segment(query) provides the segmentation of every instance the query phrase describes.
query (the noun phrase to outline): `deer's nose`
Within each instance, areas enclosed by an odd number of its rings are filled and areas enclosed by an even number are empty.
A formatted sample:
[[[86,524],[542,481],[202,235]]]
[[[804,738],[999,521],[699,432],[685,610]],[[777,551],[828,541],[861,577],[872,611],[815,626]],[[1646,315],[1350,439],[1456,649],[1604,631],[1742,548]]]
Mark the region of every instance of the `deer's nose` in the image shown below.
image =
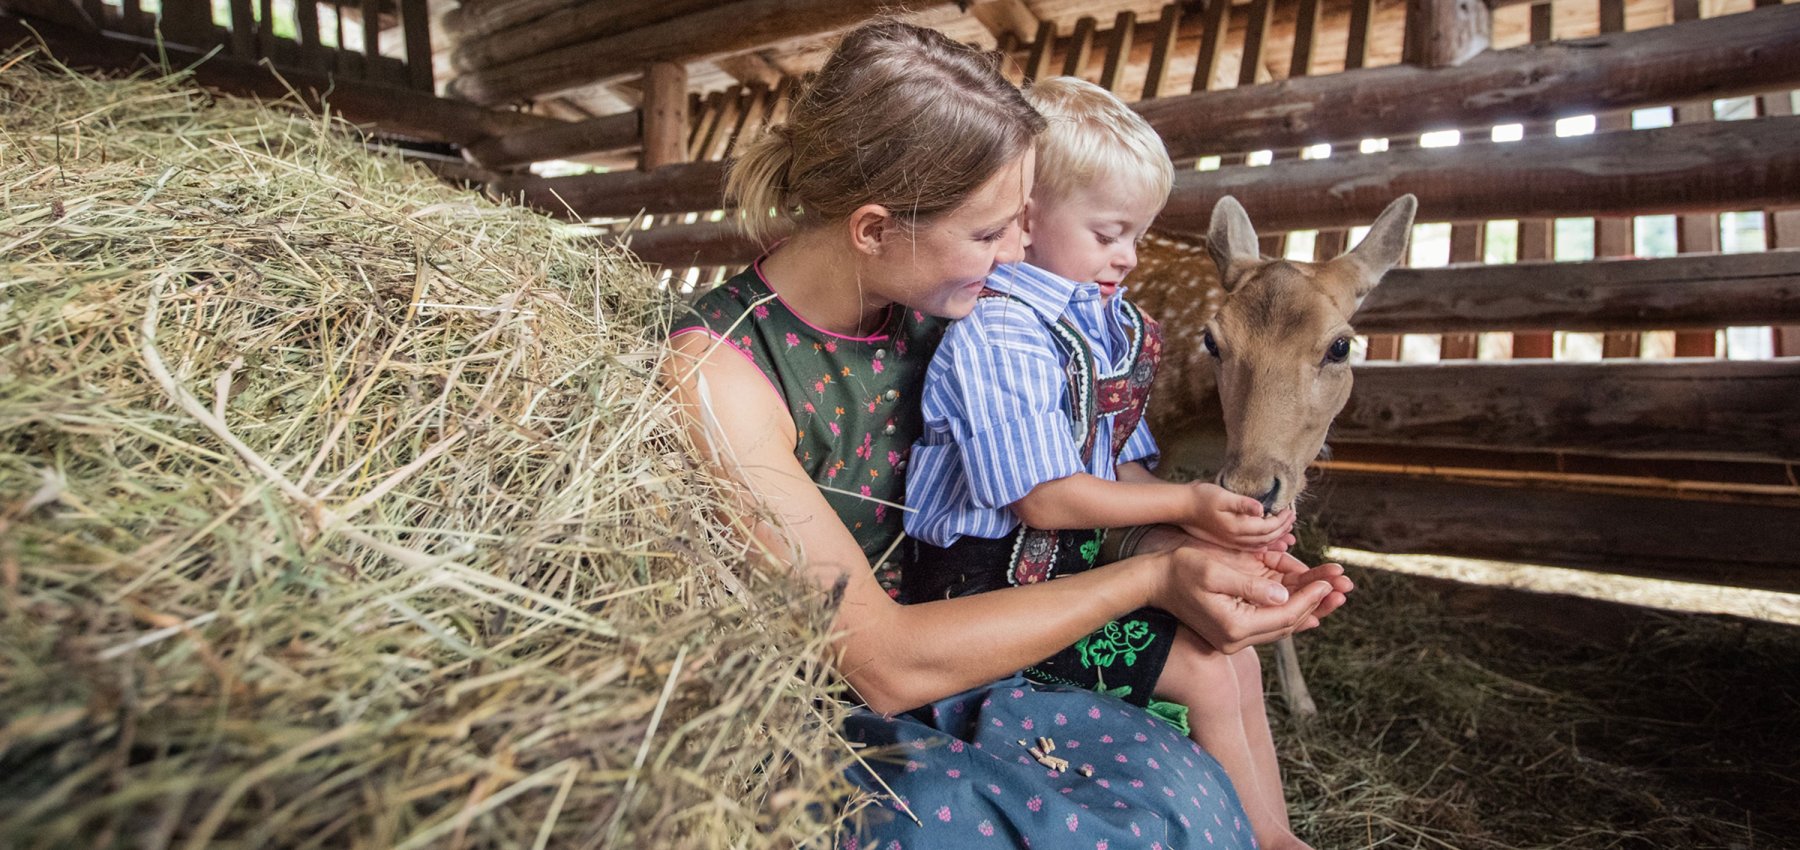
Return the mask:
[[[1264,516],[1270,515],[1274,512],[1274,508],[1282,489],[1282,481],[1277,477],[1269,490],[1264,494],[1258,498],[1264,510]]]

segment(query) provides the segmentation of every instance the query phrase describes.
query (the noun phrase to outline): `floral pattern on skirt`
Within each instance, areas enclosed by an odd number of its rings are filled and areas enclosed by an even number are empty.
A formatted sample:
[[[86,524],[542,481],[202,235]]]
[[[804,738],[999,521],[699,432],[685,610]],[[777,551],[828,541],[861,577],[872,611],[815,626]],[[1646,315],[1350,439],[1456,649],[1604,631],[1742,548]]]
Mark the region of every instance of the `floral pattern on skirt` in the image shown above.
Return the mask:
[[[892,718],[859,709],[846,724],[847,738],[862,745],[863,765],[852,765],[846,776],[883,802],[863,810],[858,832],[843,839],[843,850],[886,850],[1026,847],[1095,850],[1200,848],[1204,850],[1242,850],[1257,847],[1234,787],[1217,761],[1156,717],[1117,699],[1079,689],[1042,685],[1015,676]],[[1042,765],[1027,749],[1048,737],[1070,768],[1062,773]]]

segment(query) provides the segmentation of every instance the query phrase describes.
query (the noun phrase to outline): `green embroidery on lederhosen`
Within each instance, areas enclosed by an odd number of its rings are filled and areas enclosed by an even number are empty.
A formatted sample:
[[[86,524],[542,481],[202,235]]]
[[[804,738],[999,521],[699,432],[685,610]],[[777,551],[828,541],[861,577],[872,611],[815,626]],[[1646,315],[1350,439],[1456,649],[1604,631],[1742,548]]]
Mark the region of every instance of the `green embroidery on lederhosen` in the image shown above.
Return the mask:
[[[1142,620],[1133,620],[1109,622],[1099,630],[1078,641],[1076,647],[1084,667],[1093,668],[1111,667],[1122,658],[1125,666],[1134,666],[1139,652],[1145,652],[1155,639],[1148,623]]]

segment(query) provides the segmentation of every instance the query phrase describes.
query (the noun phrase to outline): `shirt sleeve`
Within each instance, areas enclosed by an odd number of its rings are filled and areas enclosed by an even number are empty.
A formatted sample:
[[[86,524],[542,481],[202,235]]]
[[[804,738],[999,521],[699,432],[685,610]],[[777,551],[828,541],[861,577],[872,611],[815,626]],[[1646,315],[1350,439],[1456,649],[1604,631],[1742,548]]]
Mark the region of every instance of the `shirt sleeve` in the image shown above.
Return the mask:
[[[1064,407],[1065,366],[1052,338],[1031,309],[1008,299],[993,298],[980,301],[971,316],[953,325],[942,346],[947,347],[954,380],[942,383],[941,410],[927,410],[928,419],[939,412],[960,449],[972,503],[981,508],[998,509],[1014,503],[1039,484],[1083,471],[1069,416]]]

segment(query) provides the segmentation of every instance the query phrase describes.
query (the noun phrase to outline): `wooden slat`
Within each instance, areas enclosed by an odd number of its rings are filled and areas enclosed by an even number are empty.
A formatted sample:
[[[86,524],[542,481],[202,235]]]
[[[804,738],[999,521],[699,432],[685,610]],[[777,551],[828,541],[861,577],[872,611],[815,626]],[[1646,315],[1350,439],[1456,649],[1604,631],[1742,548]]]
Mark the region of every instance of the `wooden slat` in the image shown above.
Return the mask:
[[[430,39],[428,10],[426,0],[399,0],[404,46],[404,52],[409,82],[412,88],[419,91],[430,92],[436,90],[432,62],[432,47]]]
[[[1576,491],[1545,486],[1510,486],[1331,471],[1304,496],[1332,544],[1389,552],[1430,553],[1602,568],[1610,572],[1800,592],[1800,509],[1780,504],[1743,504]]]
[[[1269,34],[1273,8],[1273,0],[1251,0],[1246,12],[1247,20],[1238,78],[1238,86],[1250,86],[1255,84],[1261,67],[1264,43]]]
[[[1637,260],[1602,260],[1578,263],[1527,262],[1501,265],[1392,270],[1368,297],[1352,321],[1361,332],[1467,333],[1549,328],[1584,331],[1620,328],[1635,330],[1672,329],[1800,321],[1800,251],[1777,251],[1753,254],[1709,255]],[[1549,357],[1548,352],[1520,355],[1515,349],[1515,357]]]
[[[1630,256],[1635,252],[1634,220],[1630,217],[1600,216],[1595,219],[1595,257],[1610,258]],[[1602,357],[1608,359],[1637,357],[1641,349],[1641,335],[1628,332],[1607,332],[1602,337]],[[1599,27],[1602,34],[1623,33],[1625,25],[1625,0],[1599,0]],[[1631,129],[1631,116],[1629,110],[1611,110],[1596,115],[1596,131],[1604,133]]]
[[[1043,21],[1039,25],[1036,35],[1029,52],[1024,75],[1026,81],[1046,79],[1051,75],[1049,71],[1056,39],[1056,27],[1053,21]]]
[[[1243,201],[1253,221],[1268,231],[1338,226],[1372,219],[1397,195],[1410,192],[1420,197],[1420,220],[1461,221],[1590,214],[1667,214],[1800,203],[1800,117],[1725,122],[1561,139],[1527,140],[1508,144],[1391,152],[1379,157],[1344,157],[1290,164],[1281,169],[1224,169],[1208,172],[1178,172],[1172,197],[1157,222],[1159,229],[1177,233],[1204,234],[1217,199],[1229,193]]]
[[[1161,95],[1167,78],[1170,59],[1178,40],[1182,13],[1180,4],[1171,3],[1163,8],[1158,21],[1154,42],[1147,67],[1142,99],[1151,99]]]
[[[1344,66],[1347,71],[1366,67],[1372,25],[1374,0],[1351,0],[1351,10],[1346,37],[1346,53]]]
[[[1110,31],[1101,76],[1097,84],[1109,91],[1117,92],[1122,73],[1130,58],[1136,23],[1135,12],[1123,11],[1116,15],[1113,27]]]
[[[1606,455],[1800,461],[1800,359],[1765,361],[1655,361],[1625,360],[1590,363],[1496,362],[1414,365],[1358,365],[1351,400],[1333,423],[1333,440],[1515,450],[1564,450]]]
[[[1617,33],[1626,31],[1626,0],[1599,0],[1598,4],[1599,24],[1600,33]]]
[[[1206,4],[1200,38],[1200,48],[1191,88],[1191,92],[1204,92],[1213,88],[1213,82],[1217,75],[1218,66],[1224,52],[1225,40],[1229,31],[1231,3],[1221,0]],[[1177,159],[1185,158],[1171,149],[1171,155]]]
[[[745,106],[743,89],[739,86],[739,90],[720,93],[717,117],[705,136],[694,150],[692,160],[712,160],[720,158],[719,149],[728,141],[732,130],[740,120]]]
[[[679,18],[576,44],[560,47],[458,77],[452,84],[455,93],[475,103],[494,104],[558,93],[569,89],[616,82],[638,75],[648,61],[687,61],[755,49],[769,43],[788,39],[821,36],[855,24],[886,7],[890,0],[739,0]],[[927,9],[948,3],[929,3]]]
[[[1074,31],[1064,56],[1061,74],[1065,76],[1078,76],[1082,74],[1090,60],[1096,27],[1095,18],[1084,16],[1077,20]]]
[[[684,158],[691,161],[699,159],[698,152],[709,137],[722,117],[725,98],[723,92],[713,92],[702,99],[702,105],[692,122],[686,145],[687,154]],[[706,204],[706,199],[698,199],[689,203]],[[678,63],[666,63],[673,65]]]
[[[641,114],[636,110],[580,122],[561,122],[528,132],[486,138],[468,145],[467,152],[480,164],[490,169],[499,170],[540,161],[572,158],[588,154],[615,153],[641,145]]]
[[[239,60],[254,61],[257,54],[257,27],[253,0],[230,0],[229,7],[231,22],[230,43],[232,55]]]
[[[219,55],[202,62],[204,54],[165,45],[168,62],[177,67],[193,66],[196,83],[230,94],[277,100],[299,94],[300,102],[313,109],[329,100],[333,114],[377,134],[433,142],[471,144],[482,138],[555,125],[555,120],[517,112],[496,111],[411,91],[331,79],[322,74],[299,70],[283,70],[279,77],[264,68]],[[52,54],[73,67],[128,71],[161,64],[155,41],[119,35],[94,37],[55,26],[34,24],[49,45]],[[38,37],[10,16],[0,15],[0,50]]]
[[[189,46],[203,48],[210,47],[214,43],[210,3],[205,0],[162,0],[160,16],[160,27],[164,37],[170,41]]]
[[[364,56],[372,58],[380,55],[380,20],[381,0],[360,0],[360,14],[362,34],[361,50]],[[243,2],[246,0],[234,0],[234,2]]]
[[[1320,19],[1321,5],[1320,0],[1301,0],[1295,24],[1293,44],[1288,73],[1289,78],[1309,75],[1314,45]]]
[[[262,57],[273,59],[276,49],[277,37],[275,33],[275,15],[273,0],[259,0],[260,19],[257,24],[256,43],[256,55]]]
[[[1254,86],[1147,101],[1135,105],[1163,137],[1176,161],[1212,154],[1399,136],[1451,126],[1554,119],[1574,112],[1632,108],[1710,97],[1757,93],[1800,84],[1800,4],[1774,7],[1598,39],[1488,51],[1455,68],[1427,70],[1403,64],[1293,80],[1278,85]]]
[[[309,68],[315,70],[325,70],[328,58],[320,40],[317,0],[293,0],[302,62]]]
[[[747,87],[743,101],[743,107],[724,148],[716,159],[734,156],[741,149],[740,145],[755,137],[762,128],[768,114],[773,107],[777,93],[768,86],[760,83],[754,83]]]

